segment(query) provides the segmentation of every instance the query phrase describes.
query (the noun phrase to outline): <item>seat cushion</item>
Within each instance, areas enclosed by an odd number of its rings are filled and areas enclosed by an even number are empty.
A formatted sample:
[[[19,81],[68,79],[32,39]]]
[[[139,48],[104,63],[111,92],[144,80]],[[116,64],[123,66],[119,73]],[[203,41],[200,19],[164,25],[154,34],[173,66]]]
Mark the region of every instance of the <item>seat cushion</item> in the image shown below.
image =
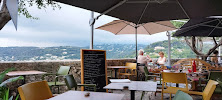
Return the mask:
[[[168,88],[163,90],[163,93],[167,93],[176,94],[177,91],[180,90],[188,91],[189,90],[185,88],[173,87],[168,87]]]
[[[67,85],[63,82],[56,82],[56,85]],[[48,85],[51,86],[55,85],[55,82],[48,82]]]
[[[179,90],[180,91],[177,91],[175,96],[174,96],[173,100],[193,100],[193,99],[190,95]]]

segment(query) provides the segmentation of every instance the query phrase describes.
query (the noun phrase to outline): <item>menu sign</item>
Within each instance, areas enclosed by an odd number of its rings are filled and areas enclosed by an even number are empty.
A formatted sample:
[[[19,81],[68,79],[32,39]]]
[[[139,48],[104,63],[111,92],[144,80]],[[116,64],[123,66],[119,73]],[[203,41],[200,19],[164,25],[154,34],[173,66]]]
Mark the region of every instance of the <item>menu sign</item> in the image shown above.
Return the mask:
[[[84,84],[96,84],[97,88],[96,86],[98,92],[106,92],[106,90],[102,88],[107,85],[107,80],[106,58],[106,51],[104,50],[94,50],[82,49],[81,52],[81,83]],[[82,87],[82,91],[94,91],[94,88],[92,87]]]

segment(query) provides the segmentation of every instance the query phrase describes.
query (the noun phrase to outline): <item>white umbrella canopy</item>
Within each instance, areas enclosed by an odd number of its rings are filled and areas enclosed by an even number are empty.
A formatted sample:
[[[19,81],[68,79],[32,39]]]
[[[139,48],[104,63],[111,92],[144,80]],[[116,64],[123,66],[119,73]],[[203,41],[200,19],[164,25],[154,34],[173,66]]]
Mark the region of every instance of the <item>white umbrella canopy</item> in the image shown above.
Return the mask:
[[[138,27],[137,30],[137,34],[145,34],[150,35],[155,34],[161,32],[175,30],[176,28],[170,21],[166,21],[152,22],[147,23],[143,24],[136,25],[136,24],[122,20],[115,20],[111,22],[101,26],[95,29],[100,29],[108,31],[114,33],[115,35],[124,34],[136,34],[135,32],[135,28]]]
[[[154,34],[166,31],[170,31],[178,29],[169,21],[165,21],[151,22],[143,24],[139,24],[137,25],[133,23],[122,20],[115,20],[111,22],[101,26],[95,29],[99,29],[108,31],[116,35],[127,34],[135,34],[136,44],[136,63],[137,61],[137,34],[151,35]],[[170,49],[168,51],[169,56],[168,59],[169,65],[170,63],[170,53],[169,55]],[[170,48],[170,42],[169,43],[169,48]],[[168,38],[169,40],[167,41],[170,41],[170,39]]]

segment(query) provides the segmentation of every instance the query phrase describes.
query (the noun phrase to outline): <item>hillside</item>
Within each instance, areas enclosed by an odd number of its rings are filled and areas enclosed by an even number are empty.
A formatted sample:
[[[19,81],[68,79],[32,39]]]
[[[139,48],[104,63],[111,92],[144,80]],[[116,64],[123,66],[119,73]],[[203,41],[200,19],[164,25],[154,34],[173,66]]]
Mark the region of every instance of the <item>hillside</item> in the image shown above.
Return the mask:
[[[79,47],[65,46],[62,46],[58,47],[0,47],[0,61],[27,61],[34,60],[32,61],[39,60],[62,60],[66,59],[67,60],[80,59],[80,49],[87,49],[90,47]],[[105,44],[101,45],[94,45],[94,49],[98,49],[107,50],[107,59],[108,59],[124,58],[131,57],[127,55],[132,55],[132,52],[135,51],[135,45],[133,44]],[[143,48],[146,46],[144,45],[138,45],[138,48]]]
[[[190,48],[186,43],[186,42],[180,39],[172,39],[171,42],[171,58],[195,58],[196,55]],[[149,54],[151,58],[157,58],[158,56],[158,52],[162,51],[163,52],[165,53],[165,56],[167,56],[168,46],[168,40],[166,40],[164,41],[156,42],[151,44],[144,48],[144,52],[145,50],[146,54]],[[205,42],[203,49],[204,52],[208,52],[206,51],[213,45],[207,44]],[[155,47],[159,47],[157,46],[165,48],[163,49],[159,49],[155,50],[154,51]]]
[[[25,61],[46,60],[67,60],[80,59],[80,49],[87,49],[90,47],[82,47],[64,46],[61,46],[57,47],[0,47],[0,61]],[[135,58],[135,44],[104,44],[100,45],[94,45],[94,49],[99,49],[108,51],[107,52],[107,59],[131,58]],[[171,48],[172,54],[172,58],[193,58],[196,56],[195,55],[191,50],[186,44],[186,43],[182,41],[177,39],[173,39],[171,42],[172,50]],[[144,49],[145,53],[151,56],[151,58],[156,58],[158,57],[158,53],[159,51],[163,51],[166,55],[167,58],[168,42],[166,39],[166,41],[162,41],[153,43],[149,45],[143,45],[139,44],[138,46],[138,50],[140,49]],[[204,51],[208,51],[206,50],[212,45],[208,44],[204,46]],[[156,47],[161,48],[156,50],[155,49]]]

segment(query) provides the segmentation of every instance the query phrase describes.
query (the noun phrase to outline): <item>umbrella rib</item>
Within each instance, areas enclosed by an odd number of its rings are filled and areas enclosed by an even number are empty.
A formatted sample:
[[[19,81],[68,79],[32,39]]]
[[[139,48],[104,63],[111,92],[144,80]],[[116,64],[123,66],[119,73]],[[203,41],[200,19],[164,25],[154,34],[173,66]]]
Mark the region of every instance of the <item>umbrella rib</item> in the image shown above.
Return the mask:
[[[173,27],[166,25],[155,22],[152,22],[156,24],[157,24],[168,27],[176,29],[178,28],[174,27]]]
[[[190,26],[183,28],[182,27],[179,29],[185,29],[198,26],[199,27],[198,25],[200,25],[212,22],[216,20],[217,20],[216,18],[215,20],[211,20],[211,21],[204,22]]]
[[[202,26],[211,27],[221,29],[222,27],[218,27],[210,25],[199,25]]]
[[[179,33],[178,35],[182,34],[191,30],[197,27],[199,26],[196,26],[196,27],[192,27],[183,32]],[[179,30],[183,30],[185,29],[181,29]],[[174,34],[173,36],[175,36]]]
[[[150,2],[150,0],[149,0],[144,9],[143,10],[143,11],[137,23],[137,25],[138,25],[142,18]]]
[[[99,19],[100,16],[101,18],[101,16],[106,14],[120,6],[128,1],[129,0],[123,0],[121,1],[115,5],[109,8],[102,13],[98,16],[97,15],[96,19]]]
[[[144,28],[148,33],[149,35],[153,35],[142,25],[141,24],[142,28],[143,26]]]
[[[125,21],[123,20],[110,24],[107,24],[99,27],[95,29],[98,29],[104,27],[110,26],[116,24],[123,22]]]
[[[122,29],[118,31],[115,35],[116,35],[120,32],[126,27],[127,27],[127,25],[125,26],[122,28],[120,28]]]
[[[187,13],[183,7],[178,0],[177,1],[178,3],[181,8],[187,17],[190,19],[189,15]]]
[[[208,36],[208,38],[220,23],[221,25],[221,21],[218,19],[219,22],[216,26],[210,33]]]
[[[123,23],[124,23],[131,26],[135,28],[136,26],[131,25],[130,23],[126,23],[124,20]]]

